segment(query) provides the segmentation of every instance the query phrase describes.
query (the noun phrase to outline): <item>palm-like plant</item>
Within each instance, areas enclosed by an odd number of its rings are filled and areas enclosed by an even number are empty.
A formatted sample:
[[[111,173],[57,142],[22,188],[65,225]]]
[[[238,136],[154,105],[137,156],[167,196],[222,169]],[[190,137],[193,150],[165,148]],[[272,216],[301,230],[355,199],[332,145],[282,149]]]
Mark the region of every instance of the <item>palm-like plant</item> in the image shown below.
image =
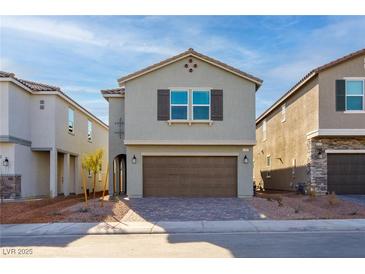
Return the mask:
[[[103,151],[102,149],[98,149],[93,153],[84,155],[82,159],[82,168],[93,174],[93,198],[95,199],[96,179],[98,172],[101,171],[102,165]]]

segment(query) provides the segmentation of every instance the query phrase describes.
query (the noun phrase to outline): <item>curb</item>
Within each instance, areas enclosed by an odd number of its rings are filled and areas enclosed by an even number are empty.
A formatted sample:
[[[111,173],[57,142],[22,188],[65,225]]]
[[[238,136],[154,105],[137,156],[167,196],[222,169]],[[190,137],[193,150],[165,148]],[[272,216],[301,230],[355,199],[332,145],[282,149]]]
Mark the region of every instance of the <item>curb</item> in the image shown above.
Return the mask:
[[[258,233],[277,232],[338,232],[342,231],[365,232],[365,219],[352,219],[350,220],[287,220],[283,221],[261,220],[212,221],[157,222],[155,223],[145,222],[131,222],[75,223],[53,223],[31,224],[4,224],[0,225],[0,236],[17,236],[72,235],[91,235],[114,234],[155,234],[178,233],[239,233],[254,232]]]

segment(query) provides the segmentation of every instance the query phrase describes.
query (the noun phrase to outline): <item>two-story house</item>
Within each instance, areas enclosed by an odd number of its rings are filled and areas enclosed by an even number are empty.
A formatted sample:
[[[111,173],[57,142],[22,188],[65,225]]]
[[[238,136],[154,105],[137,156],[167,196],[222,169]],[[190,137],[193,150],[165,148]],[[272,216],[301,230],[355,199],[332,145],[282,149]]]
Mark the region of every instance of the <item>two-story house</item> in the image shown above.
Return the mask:
[[[13,73],[0,72],[0,176],[3,194],[7,197],[20,197],[49,196],[54,197],[60,194],[67,195],[73,193],[82,193],[81,170],[81,159],[84,153],[91,152],[99,148],[103,148],[105,155],[102,173],[107,165],[108,126],[65,94],[60,88],[17,78]],[[101,183],[99,183],[96,190],[101,190]]]
[[[341,194],[365,194],[365,82],[365,48],[312,70],[256,120],[256,128],[257,144],[254,149],[254,179],[256,183],[267,189],[286,190],[293,190],[296,184],[303,183],[317,192],[322,194],[330,192]]]
[[[109,159],[111,166],[109,193],[117,194],[123,192],[132,197],[164,196],[187,197],[247,197],[252,195],[253,189],[252,172],[252,152],[255,141],[255,93],[263,81],[259,79],[221,62],[190,49],[180,54],[136,72],[118,79],[119,88],[101,91],[109,103]]]

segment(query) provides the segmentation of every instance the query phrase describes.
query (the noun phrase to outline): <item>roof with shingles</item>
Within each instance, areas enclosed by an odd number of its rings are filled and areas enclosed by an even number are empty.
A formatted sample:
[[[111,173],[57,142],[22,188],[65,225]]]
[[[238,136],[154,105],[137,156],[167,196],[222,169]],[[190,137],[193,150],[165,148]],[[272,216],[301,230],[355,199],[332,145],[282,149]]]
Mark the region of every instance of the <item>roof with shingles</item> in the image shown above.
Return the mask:
[[[124,95],[125,91],[125,88],[122,87],[120,88],[107,89],[101,90],[101,93],[104,95]]]
[[[0,71],[0,78],[8,78],[13,79],[17,82],[20,83],[28,88],[33,92],[39,92],[44,91],[49,92],[54,91],[61,95],[65,97],[72,102],[78,107],[84,111],[105,127],[109,128],[107,124],[106,124],[101,120],[85,108],[75,101],[69,96],[66,94],[58,87],[45,84],[26,80],[15,77],[15,74],[13,73],[8,72]]]
[[[265,117],[266,117],[284,101],[295,92],[297,88],[311,79],[319,73],[325,70],[347,61],[353,58],[355,58],[363,54],[365,54],[365,48],[349,54],[318,67],[312,70],[308,73],[301,79],[288,91],[282,96],[270,107],[264,112],[256,119],[256,124],[260,123]]]
[[[27,87],[33,91],[37,92],[38,91],[60,91],[60,88],[58,87],[45,84],[37,82],[30,81],[22,79],[15,77],[15,75],[16,74],[7,72],[1,71],[0,72],[0,77],[3,78],[12,78],[18,81],[22,84]]]
[[[207,56],[195,51],[191,48],[184,52],[162,61],[135,72],[122,77],[117,80],[121,84],[129,80],[133,79],[151,71],[157,70],[158,69],[173,62],[181,59],[182,58],[190,56],[194,56],[200,59],[205,60],[217,66],[232,72],[255,83],[258,90],[263,81],[259,78],[247,73],[240,70],[222,62]]]

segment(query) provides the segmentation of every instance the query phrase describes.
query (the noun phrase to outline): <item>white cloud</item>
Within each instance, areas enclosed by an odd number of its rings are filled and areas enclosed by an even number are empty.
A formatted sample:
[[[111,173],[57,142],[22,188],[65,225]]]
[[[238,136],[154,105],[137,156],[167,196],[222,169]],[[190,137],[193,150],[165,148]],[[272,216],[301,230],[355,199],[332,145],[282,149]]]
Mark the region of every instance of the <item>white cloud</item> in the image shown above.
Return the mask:
[[[32,17],[18,17],[7,16],[1,18],[1,28],[5,28],[17,31],[27,32],[29,33],[41,35],[53,38],[58,39],[73,41],[91,44],[96,45],[105,45],[107,42],[97,38],[93,32],[74,23],[62,22],[52,19],[48,18]]]
[[[83,94],[100,94],[100,90],[96,88],[92,88],[87,86],[67,85],[66,85],[62,87],[63,90],[71,94],[76,94],[74,93]]]
[[[272,68],[267,71],[267,76],[272,77],[286,81],[290,81],[294,83],[313,69],[317,67],[358,49],[364,48],[365,17],[341,17],[341,20],[332,21],[326,25],[304,35],[301,40],[295,42],[299,45],[291,49],[290,51],[281,53],[277,58],[282,58]]]

